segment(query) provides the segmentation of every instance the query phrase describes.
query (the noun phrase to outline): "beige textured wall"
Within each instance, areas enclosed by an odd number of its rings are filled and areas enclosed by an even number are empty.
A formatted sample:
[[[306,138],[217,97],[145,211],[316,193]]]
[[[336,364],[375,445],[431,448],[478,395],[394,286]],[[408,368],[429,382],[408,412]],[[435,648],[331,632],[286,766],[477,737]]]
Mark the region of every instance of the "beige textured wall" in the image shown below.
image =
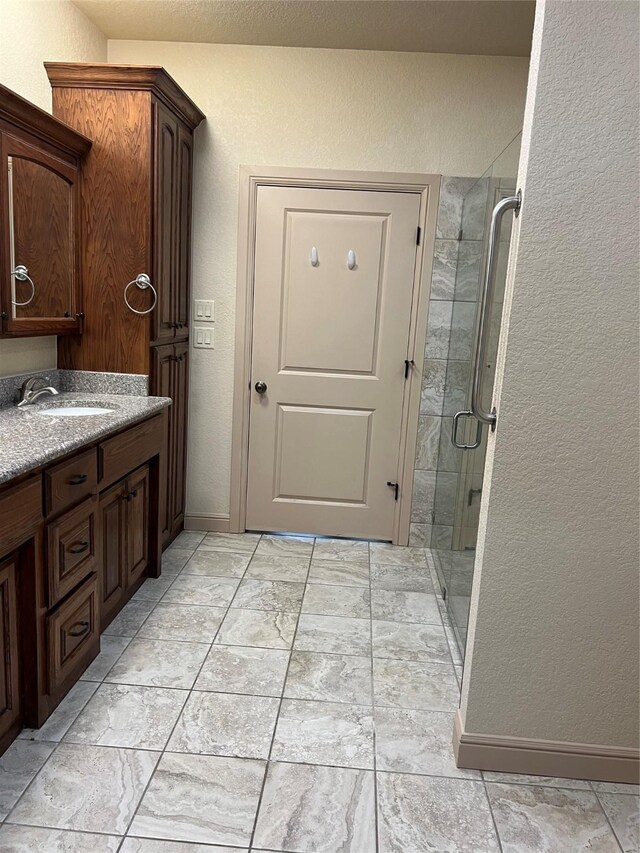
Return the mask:
[[[216,516],[228,514],[230,459],[237,237],[238,166],[244,164],[353,169],[421,171],[459,175],[479,175],[522,126],[528,59],[220,45],[109,41],[109,62],[162,63],[209,117],[197,136],[194,211],[193,278],[195,296],[216,299],[215,351],[192,350],[189,450],[188,507],[189,514]]]
[[[512,252],[496,386],[498,429],[489,442],[461,712],[466,732],[631,747],[638,744],[639,663],[638,394],[638,138],[638,24],[636,3],[539,2],[523,139],[520,180],[525,196]]]
[[[0,0],[0,82],[43,109],[51,111],[51,90],[43,65],[43,61],[107,61],[107,39],[69,0]],[[20,340],[0,340],[0,376],[56,366],[56,339],[51,337]]]

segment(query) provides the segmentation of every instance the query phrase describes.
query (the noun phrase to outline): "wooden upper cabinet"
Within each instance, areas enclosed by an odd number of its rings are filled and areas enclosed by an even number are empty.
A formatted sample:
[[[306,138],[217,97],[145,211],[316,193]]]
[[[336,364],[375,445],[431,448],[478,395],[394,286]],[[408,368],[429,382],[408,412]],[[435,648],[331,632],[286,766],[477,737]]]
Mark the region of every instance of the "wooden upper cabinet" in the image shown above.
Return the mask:
[[[0,85],[0,333],[9,336],[26,336],[48,334],[77,334],[82,329],[81,250],[80,227],[81,161],[91,145],[91,141]]]
[[[83,336],[59,341],[59,367],[117,372],[150,373],[150,346],[188,337],[190,228],[193,130],[205,117],[169,75],[160,67],[45,63],[53,91],[53,114],[92,138],[94,145],[83,166],[82,203],[85,316]],[[148,276],[156,293],[135,283],[140,274]]]

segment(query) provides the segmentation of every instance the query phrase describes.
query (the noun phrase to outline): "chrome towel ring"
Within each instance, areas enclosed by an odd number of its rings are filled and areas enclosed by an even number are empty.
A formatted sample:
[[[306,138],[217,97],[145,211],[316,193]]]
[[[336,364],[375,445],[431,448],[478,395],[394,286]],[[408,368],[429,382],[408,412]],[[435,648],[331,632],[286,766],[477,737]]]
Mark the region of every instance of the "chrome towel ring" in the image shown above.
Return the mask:
[[[147,315],[153,311],[157,303],[157,293],[149,277],[146,273],[141,273],[136,276],[136,278],[128,283],[124,289],[124,301],[128,308],[134,313],[138,315]],[[141,291],[150,288],[153,293],[153,301],[150,307],[144,311],[138,310],[132,307],[128,300],[127,295],[129,289],[132,285],[136,285]]]
[[[33,300],[35,296],[35,285],[28,273],[28,268],[21,264],[14,268],[11,273],[15,279],[21,282],[28,281],[31,286],[31,295],[26,301],[21,302],[12,299],[12,304],[17,307],[23,307],[29,305]]]

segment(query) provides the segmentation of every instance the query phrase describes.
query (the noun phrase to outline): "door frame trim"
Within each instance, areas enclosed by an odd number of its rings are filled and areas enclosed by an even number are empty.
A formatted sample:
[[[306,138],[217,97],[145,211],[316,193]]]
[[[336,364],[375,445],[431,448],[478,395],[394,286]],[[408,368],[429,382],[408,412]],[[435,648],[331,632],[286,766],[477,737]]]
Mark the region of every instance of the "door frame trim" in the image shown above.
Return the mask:
[[[245,532],[248,474],[250,387],[252,344],[255,243],[258,187],[269,186],[361,190],[416,193],[420,195],[419,225],[422,230],[422,237],[416,253],[407,358],[414,360],[415,365],[405,386],[399,454],[398,481],[400,485],[399,499],[395,509],[392,543],[402,545],[408,543],[423,364],[441,175],[430,174],[329,170],[240,165],[239,191],[235,347],[229,530],[236,533]]]

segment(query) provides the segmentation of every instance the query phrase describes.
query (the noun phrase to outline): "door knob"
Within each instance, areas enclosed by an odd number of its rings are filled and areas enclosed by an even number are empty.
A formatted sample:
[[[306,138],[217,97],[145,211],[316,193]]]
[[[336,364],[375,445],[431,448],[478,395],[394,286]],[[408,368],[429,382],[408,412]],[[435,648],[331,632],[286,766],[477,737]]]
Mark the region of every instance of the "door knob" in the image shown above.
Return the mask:
[[[267,390],[267,384],[263,381],[258,381],[255,385],[255,389],[257,393],[263,395]]]

